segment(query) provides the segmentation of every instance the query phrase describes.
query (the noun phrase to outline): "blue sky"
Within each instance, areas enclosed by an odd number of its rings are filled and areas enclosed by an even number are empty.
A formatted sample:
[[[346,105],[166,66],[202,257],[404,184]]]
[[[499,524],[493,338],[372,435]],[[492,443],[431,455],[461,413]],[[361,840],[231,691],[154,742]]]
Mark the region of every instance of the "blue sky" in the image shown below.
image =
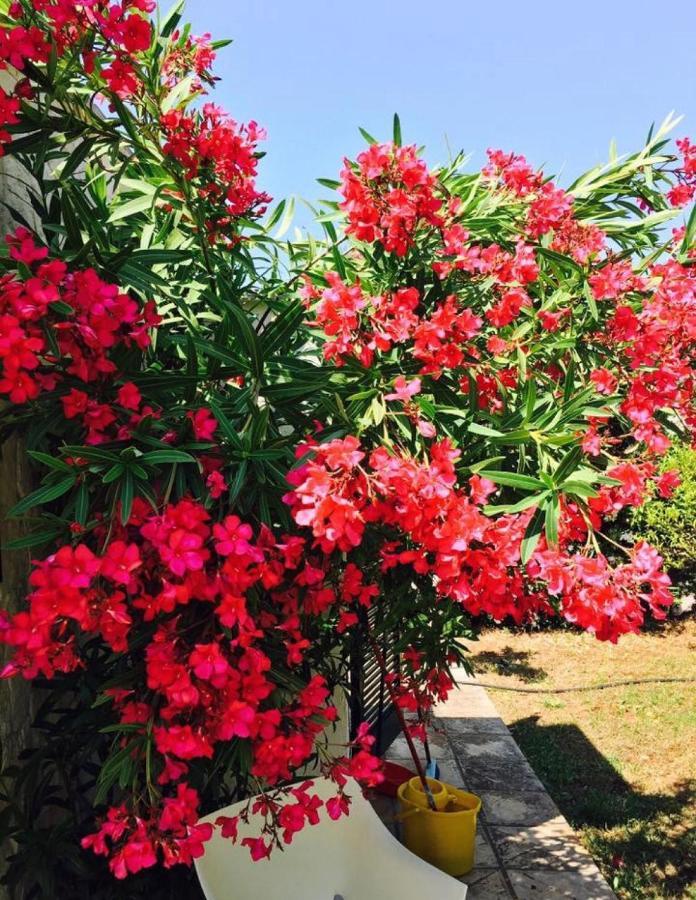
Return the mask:
[[[691,0],[669,0],[659,3],[636,0],[500,0],[496,3],[464,0],[189,0],[185,13],[195,32],[233,38],[235,43],[220,52],[215,70],[222,79],[214,98],[238,120],[257,119],[270,133],[258,183],[277,198],[293,193],[314,200],[327,192],[314,182],[318,176],[336,178],[343,155],[354,155],[363,145],[358,125],[384,140],[391,136],[392,114],[399,112],[405,141],[426,145],[426,157],[431,164],[448,158],[448,147],[473,153],[471,165],[482,166],[488,146],[518,151],[568,183],[583,170],[606,159],[610,140],[616,137],[619,153],[640,147],[652,121],[661,121],[672,108],[686,115],[676,134],[696,136],[696,4]]]

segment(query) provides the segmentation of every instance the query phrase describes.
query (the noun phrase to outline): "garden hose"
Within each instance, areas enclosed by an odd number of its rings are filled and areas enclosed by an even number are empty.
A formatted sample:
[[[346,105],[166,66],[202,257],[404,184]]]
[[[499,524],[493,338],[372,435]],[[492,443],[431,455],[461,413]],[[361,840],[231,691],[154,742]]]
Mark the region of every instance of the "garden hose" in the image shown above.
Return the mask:
[[[573,686],[564,688],[530,688],[507,686],[478,681],[460,683],[457,687],[473,686],[496,690],[533,694],[582,692],[584,691],[601,690],[625,686],[666,683],[696,683],[696,678],[669,677],[671,678],[631,679],[620,680],[598,685]]]

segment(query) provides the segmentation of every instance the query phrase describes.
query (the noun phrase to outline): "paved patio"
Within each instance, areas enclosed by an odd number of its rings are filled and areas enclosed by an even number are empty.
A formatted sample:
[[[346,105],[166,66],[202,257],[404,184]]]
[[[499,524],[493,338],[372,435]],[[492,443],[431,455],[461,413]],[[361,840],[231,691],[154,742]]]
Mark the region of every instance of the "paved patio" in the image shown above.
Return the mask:
[[[442,780],[471,791],[482,797],[482,813],[479,819],[475,868],[461,879],[469,886],[467,900],[541,900],[556,898],[575,900],[617,900],[593,861],[551,799],[518,748],[486,691],[462,672],[457,676],[461,686],[446,703],[438,707],[430,741],[432,754],[439,762]],[[413,769],[405,739],[399,735],[387,751],[387,758]],[[387,823],[394,828],[395,801],[380,796],[374,803]]]

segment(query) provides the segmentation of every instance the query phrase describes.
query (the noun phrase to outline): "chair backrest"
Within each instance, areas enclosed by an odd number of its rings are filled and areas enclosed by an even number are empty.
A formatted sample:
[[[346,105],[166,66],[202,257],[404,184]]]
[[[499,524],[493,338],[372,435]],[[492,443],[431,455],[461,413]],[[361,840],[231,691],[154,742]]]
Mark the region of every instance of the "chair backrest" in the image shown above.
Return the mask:
[[[217,831],[207,844],[204,856],[196,862],[197,872],[207,900],[333,900],[337,896],[347,900],[430,900],[463,900],[466,892],[465,886],[419,859],[402,847],[380,820],[356,783],[352,782],[348,789],[352,799],[350,814],[332,822],[322,809],[320,822],[314,826],[306,826],[283,851],[275,850],[268,861],[252,862],[247,849],[224,838]],[[326,800],[335,793],[335,786],[325,778],[314,779],[314,791]],[[239,838],[259,835],[263,819],[251,817],[249,825],[240,824]],[[247,806],[245,801],[220,810],[206,818],[213,823],[218,815],[234,816]]]

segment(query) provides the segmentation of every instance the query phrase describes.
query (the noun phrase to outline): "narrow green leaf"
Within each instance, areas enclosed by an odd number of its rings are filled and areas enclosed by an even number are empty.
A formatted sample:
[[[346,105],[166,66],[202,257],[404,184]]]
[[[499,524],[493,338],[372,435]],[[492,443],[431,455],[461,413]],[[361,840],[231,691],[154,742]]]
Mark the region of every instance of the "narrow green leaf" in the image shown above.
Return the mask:
[[[149,464],[173,463],[186,462],[196,462],[195,457],[185,451],[177,450],[173,449],[166,449],[149,451],[140,457],[140,461]]]
[[[71,475],[60,480],[43,486],[30,494],[24,498],[9,511],[8,515],[13,516],[18,516],[37,506],[47,503],[67,493],[76,482],[76,475]]]
[[[154,200],[154,196],[145,195],[133,199],[115,208],[111,213],[107,221],[112,223],[152,208]]]
[[[548,492],[540,494],[535,494],[529,495],[518,502],[513,504],[489,505],[485,506],[483,510],[486,515],[510,514],[520,512],[533,506],[538,506],[548,496]]]
[[[577,467],[583,456],[583,452],[581,446],[575,446],[567,452],[559,464],[556,470],[553,474],[553,478],[555,485],[560,486]]]
[[[84,525],[87,521],[89,510],[89,491],[87,483],[84,480],[80,485],[77,492],[75,502],[75,519],[79,524]]]
[[[134,486],[134,479],[132,474],[129,470],[125,470],[123,478],[121,482],[120,490],[121,512],[121,522],[125,525],[130,518],[135,491]]]
[[[62,460],[48,454],[37,451],[31,451],[31,450],[26,452],[30,458],[43,465],[55,470],[59,470],[63,472],[72,474],[73,470],[72,467]]]
[[[598,308],[589,284],[586,280],[583,285],[583,292],[592,316],[595,321],[598,320],[599,316]]]
[[[364,129],[360,126],[359,131],[363,138],[371,145],[377,144],[378,142],[376,138],[375,138]]]
[[[402,136],[400,120],[398,114],[395,113],[393,119],[393,141],[396,146],[401,146],[402,142]]]
[[[249,318],[246,312],[234,302],[230,302],[227,307],[233,321],[232,322],[235,331],[250,360],[252,370],[255,375],[260,378],[263,372],[263,357],[261,353],[258,339],[256,334],[249,321]]]
[[[533,554],[539,541],[544,526],[545,518],[545,509],[538,507],[528,525],[521,543],[521,563],[526,564]]]
[[[558,537],[559,517],[560,507],[558,494],[554,494],[549,495],[545,503],[545,528],[546,538],[549,546],[555,548],[558,544]]]
[[[61,528],[56,528],[51,530],[43,530],[38,532],[34,532],[6,543],[2,546],[8,550],[17,550],[28,549],[46,544],[55,540],[61,532]]]
[[[518,473],[492,470],[485,470],[484,476],[495,483],[527,490],[542,491],[546,491],[546,485],[540,479]]]
[[[119,463],[112,466],[103,477],[101,481],[105,484],[108,484],[120,478],[125,470],[124,464]]]

